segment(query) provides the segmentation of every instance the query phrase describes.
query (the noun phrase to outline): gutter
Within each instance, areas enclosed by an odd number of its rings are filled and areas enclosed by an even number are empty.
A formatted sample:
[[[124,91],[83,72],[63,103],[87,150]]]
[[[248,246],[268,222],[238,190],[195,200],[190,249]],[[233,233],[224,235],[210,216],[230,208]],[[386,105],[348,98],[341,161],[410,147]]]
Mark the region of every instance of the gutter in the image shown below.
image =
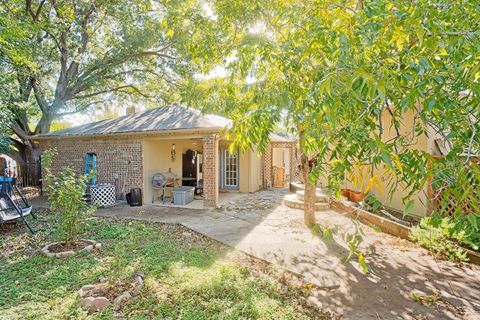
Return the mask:
[[[50,135],[36,135],[27,137],[28,140],[40,141],[45,140],[73,139],[94,138],[122,137],[129,136],[156,136],[160,135],[164,136],[180,134],[192,134],[219,133],[226,129],[223,127],[216,127],[212,128],[207,128],[203,129],[199,128],[195,129],[182,129],[164,130],[142,131],[132,131],[128,132],[108,133],[84,134]]]

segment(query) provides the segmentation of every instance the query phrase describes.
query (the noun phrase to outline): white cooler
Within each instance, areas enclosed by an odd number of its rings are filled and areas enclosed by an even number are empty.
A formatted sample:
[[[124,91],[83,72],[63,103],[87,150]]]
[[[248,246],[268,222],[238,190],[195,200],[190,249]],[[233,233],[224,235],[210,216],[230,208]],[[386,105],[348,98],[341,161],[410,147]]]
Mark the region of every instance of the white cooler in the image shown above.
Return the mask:
[[[173,196],[174,204],[177,205],[185,205],[193,201],[194,197],[194,193],[195,187],[186,186],[183,186],[179,187],[175,187],[173,190]]]

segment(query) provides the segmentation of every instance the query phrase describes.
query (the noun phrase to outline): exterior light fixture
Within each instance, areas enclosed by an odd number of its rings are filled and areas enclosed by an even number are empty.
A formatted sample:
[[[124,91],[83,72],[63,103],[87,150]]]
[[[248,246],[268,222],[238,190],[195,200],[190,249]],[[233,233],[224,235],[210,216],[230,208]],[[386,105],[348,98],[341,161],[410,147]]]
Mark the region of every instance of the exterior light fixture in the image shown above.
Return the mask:
[[[195,164],[195,161],[197,157],[198,152],[196,151],[194,151],[192,158],[192,164]]]
[[[176,158],[176,153],[175,148],[176,148],[175,144],[172,144],[171,149],[171,161],[174,162]]]

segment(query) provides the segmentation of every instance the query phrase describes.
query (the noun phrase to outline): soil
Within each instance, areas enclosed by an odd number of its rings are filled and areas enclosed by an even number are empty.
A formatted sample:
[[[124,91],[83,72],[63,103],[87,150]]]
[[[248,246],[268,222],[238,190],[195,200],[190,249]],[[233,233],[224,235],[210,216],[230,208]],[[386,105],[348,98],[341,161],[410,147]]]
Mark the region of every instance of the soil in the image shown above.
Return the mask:
[[[87,241],[79,240],[77,241],[69,243],[63,242],[62,242],[54,244],[49,247],[49,251],[52,253],[64,252],[69,251],[78,251],[88,246],[88,245],[92,245],[92,243]]]

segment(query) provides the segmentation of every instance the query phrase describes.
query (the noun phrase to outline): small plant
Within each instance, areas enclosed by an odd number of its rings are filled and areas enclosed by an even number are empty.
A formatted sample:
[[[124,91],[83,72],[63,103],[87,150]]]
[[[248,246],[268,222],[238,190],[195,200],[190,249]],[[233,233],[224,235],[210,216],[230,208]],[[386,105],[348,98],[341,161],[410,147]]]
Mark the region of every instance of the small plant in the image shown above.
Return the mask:
[[[371,268],[366,262],[365,256],[363,252],[358,248],[363,240],[363,238],[358,230],[353,233],[344,233],[344,239],[348,246],[349,254],[344,258],[345,262],[349,261],[354,254],[357,258],[357,262],[362,269],[364,273],[371,273]]]
[[[43,153],[42,160],[42,165],[45,170],[45,180],[47,184],[48,198],[52,211],[59,215],[59,230],[64,241],[68,244],[72,243],[78,240],[79,235],[83,234],[85,230],[86,218],[90,216],[95,212],[96,208],[87,204],[84,199],[85,181],[90,177],[81,175],[77,176],[74,170],[70,165],[66,167],[56,176],[52,173],[51,168],[52,161],[56,154],[56,149],[49,149]]]
[[[424,294],[418,291],[414,290],[410,292],[410,298],[416,302],[420,304],[428,307],[440,299],[440,296],[436,294],[428,295],[429,294]]]
[[[411,233],[411,239],[418,242],[422,246],[429,250],[434,254],[440,257],[446,258],[451,261],[468,261],[465,251],[460,246],[458,243],[464,243],[466,236],[464,231],[455,231],[455,224],[451,218],[445,217],[443,218],[437,215],[432,216],[423,218],[418,226],[413,227]]]
[[[379,210],[383,208],[383,205],[381,201],[373,194],[368,194],[365,199],[365,209],[370,212],[376,213],[380,211]]]
[[[315,224],[310,227],[310,229],[311,233],[315,236],[317,236],[321,237],[326,240],[333,240],[333,236],[338,232],[338,227],[328,227],[330,226],[323,227],[319,224]]]

